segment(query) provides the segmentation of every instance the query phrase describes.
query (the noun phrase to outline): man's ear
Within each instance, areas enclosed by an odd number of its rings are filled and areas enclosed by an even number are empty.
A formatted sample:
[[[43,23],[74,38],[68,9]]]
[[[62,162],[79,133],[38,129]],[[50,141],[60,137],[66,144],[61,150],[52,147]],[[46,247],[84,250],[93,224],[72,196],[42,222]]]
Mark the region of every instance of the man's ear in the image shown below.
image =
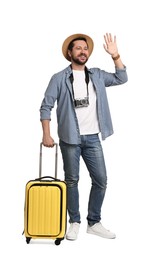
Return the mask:
[[[72,51],[68,50],[68,55],[71,59],[71,52]]]

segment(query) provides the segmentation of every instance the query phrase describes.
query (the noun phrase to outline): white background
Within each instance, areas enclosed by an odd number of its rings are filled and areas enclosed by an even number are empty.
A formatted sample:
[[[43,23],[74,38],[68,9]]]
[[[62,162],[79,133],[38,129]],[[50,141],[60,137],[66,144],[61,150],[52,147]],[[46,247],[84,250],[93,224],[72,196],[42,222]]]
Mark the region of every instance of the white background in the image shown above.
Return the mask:
[[[108,1],[60,0],[54,1],[42,0],[5,0],[0,2],[0,118],[1,122],[0,133],[1,172],[0,203],[1,207],[0,220],[1,254],[5,260],[10,256],[25,259],[64,258],[69,259],[73,258],[80,259],[86,256],[91,259],[101,258],[106,260],[115,259],[128,260],[145,258],[153,260],[157,258],[156,247],[157,220],[156,205],[157,192],[156,187],[156,175],[157,171],[156,160],[157,134],[156,113],[157,109],[156,100],[156,63],[157,59],[156,14],[155,1],[136,1],[112,0]],[[62,56],[61,48],[64,39],[72,33],[84,33],[89,35],[93,38],[95,45],[93,53],[88,62],[88,67],[99,67],[108,71],[114,71],[113,62],[103,48],[103,35],[107,32],[116,33],[119,52],[124,63],[127,67],[129,81],[124,85],[107,89],[115,134],[103,142],[103,146],[108,174],[108,186],[106,196],[102,210],[102,224],[117,234],[116,240],[108,240],[86,234],[86,222],[87,206],[90,183],[89,177],[83,162],[81,162],[80,195],[80,206],[82,221],[79,238],[76,242],[63,241],[59,247],[55,246],[53,240],[47,241],[34,241],[29,245],[25,244],[25,239],[22,235],[23,228],[25,185],[27,181],[38,177],[39,151],[39,146],[42,136],[41,125],[39,119],[39,109],[45,90],[52,75],[70,64]],[[56,123],[55,110],[53,110],[52,121],[52,135],[58,142]],[[52,174],[51,158],[43,170],[43,175]],[[59,152],[58,178],[64,178],[62,167],[62,160]],[[44,150],[45,157],[52,156],[53,150]]]

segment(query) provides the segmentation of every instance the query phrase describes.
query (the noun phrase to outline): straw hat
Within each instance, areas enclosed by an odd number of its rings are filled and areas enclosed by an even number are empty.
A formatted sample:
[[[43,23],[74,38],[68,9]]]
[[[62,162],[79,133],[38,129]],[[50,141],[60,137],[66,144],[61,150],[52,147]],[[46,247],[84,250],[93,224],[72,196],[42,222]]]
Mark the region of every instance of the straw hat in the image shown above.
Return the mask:
[[[65,58],[69,61],[71,61],[69,56],[68,55],[68,47],[71,41],[72,41],[77,38],[82,37],[86,39],[88,45],[89,51],[89,56],[90,56],[93,50],[94,44],[92,39],[88,36],[84,34],[74,34],[65,39],[65,41],[63,43],[62,48],[62,52]]]

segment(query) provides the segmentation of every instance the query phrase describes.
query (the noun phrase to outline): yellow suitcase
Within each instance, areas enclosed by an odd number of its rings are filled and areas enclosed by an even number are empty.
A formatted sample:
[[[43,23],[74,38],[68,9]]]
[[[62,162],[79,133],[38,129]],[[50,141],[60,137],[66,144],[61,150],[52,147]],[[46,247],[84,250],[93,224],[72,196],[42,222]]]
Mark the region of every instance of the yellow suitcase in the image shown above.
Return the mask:
[[[25,190],[25,196],[24,219],[24,233],[26,238],[26,242],[29,243],[31,239],[42,239],[46,238],[55,240],[55,244],[59,245],[64,238],[66,230],[67,214],[67,191],[65,182],[57,179],[57,170],[58,148],[58,144],[55,144],[56,148],[55,169],[55,178],[50,176],[46,176],[42,177],[41,175],[42,167],[42,142],[40,145],[40,149],[39,178],[34,180],[30,180],[26,185]]]

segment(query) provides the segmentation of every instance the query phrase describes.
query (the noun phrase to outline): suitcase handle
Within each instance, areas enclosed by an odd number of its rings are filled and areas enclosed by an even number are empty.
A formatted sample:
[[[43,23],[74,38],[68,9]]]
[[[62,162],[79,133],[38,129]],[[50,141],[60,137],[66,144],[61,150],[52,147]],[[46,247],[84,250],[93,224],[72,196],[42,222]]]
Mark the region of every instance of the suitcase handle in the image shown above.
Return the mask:
[[[61,180],[54,178],[56,177],[48,176],[45,176],[37,178],[34,180],[39,181],[45,179],[51,179],[56,181],[60,181]]]
[[[43,178],[42,175],[42,147],[43,145],[41,141],[40,145],[40,149],[39,164],[39,178]],[[58,159],[58,144],[56,143],[54,143],[55,148],[56,146],[55,157],[55,178],[53,179],[57,179],[57,173]],[[49,177],[52,178],[54,177]]]

